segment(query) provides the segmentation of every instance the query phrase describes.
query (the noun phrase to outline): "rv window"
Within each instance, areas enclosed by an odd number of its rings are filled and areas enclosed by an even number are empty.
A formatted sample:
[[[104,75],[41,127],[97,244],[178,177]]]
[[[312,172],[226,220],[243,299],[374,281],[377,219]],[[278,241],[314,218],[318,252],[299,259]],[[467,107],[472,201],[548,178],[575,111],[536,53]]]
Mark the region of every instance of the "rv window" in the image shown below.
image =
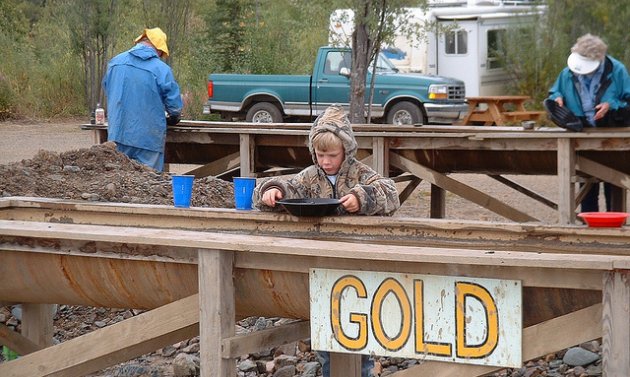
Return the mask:
[[[467,31],[463,30],[459,30],[455,31],[450,31],[445,33],[445,54],[457,54],[461,55],[467,53],[467,39],[468,35]]]
[[[487,67],[489,69],[501,68],[503,64],[501,57],[505,54],[506,29],[498,29],[496,30],[489,30],[487,33],[487,56],[488,60]]]

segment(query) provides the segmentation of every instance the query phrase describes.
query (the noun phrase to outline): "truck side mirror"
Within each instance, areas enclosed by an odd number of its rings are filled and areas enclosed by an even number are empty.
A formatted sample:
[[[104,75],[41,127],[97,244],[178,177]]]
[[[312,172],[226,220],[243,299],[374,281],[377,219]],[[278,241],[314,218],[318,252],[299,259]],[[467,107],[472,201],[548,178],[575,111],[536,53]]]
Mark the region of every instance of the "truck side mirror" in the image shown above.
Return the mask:
[[[347,77],[350,77],[351,71],[350,73],[350,69],[346,67],[342,67],[339,72],[339,76],[340,75]]]

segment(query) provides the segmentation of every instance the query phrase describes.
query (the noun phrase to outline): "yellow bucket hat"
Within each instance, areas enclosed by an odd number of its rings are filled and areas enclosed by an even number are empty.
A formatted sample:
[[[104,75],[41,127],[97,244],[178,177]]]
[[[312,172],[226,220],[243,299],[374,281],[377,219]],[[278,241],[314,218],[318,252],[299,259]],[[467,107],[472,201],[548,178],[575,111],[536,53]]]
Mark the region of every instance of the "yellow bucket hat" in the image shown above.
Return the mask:
[[[136,38],[134,42],[137,43],[146,36],[155,48],[160,51],[168,57],[169,53],[167,43],[167,37],[165,33],[158,27],[155,28],[147,29],[143,30],[145,31],[140,36]]]

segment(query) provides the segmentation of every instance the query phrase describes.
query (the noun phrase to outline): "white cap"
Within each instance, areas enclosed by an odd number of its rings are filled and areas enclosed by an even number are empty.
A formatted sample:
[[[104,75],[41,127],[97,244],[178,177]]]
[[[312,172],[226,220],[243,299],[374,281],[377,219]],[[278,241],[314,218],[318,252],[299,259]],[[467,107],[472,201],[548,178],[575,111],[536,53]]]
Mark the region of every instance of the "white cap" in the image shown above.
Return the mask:
[[[567,65],[571,71],[577,74],[584,75],[589,74],[593,72],[597,69],[601,62],[597,60],[590,59],[586,57],[575,52],[572,52],[569,56],[567,60]]]

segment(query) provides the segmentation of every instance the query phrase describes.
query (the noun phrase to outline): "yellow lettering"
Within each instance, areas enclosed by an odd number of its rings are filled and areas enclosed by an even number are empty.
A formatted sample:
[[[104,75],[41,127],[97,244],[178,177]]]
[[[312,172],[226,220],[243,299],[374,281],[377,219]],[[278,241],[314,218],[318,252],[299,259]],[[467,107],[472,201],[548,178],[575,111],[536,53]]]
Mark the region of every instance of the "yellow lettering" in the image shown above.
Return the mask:
[[[358,313],[350,313],[349,317],[349,321],[358,325],[359,329],[357,337],[349,337],[344,331],[341,325],[341,300],[344,290],[352,288],[356,291],[358,297],[363,298],[367,298],[367,292],[363,283],[356,276],[346,275],[336,281],[332,288],[331,295],[331,324],[335,339],[344,347],[349,350],[362,350],[367,344],[368,339],[367,324],[367,315]]]
[[[423,298],[424,294],[423,289],[423,280],[414,280],[414,296],[415,318],[415,352],[418,353],[450,357],[452,354],[452,345],[448,343],[430,342],[425,340],[424,335],[424,313]]]
[[[387,278],[381,284],[374,294],[371,311],[371,321],[375,338],[384,348],[390,351],[396,351],[402,348],[406,344],[411,332],[411,304],[402,285],[393,278]],[[383,327],[383,323],[381,313],[383,303],[385,299],[391,292],[397,300],[401,311],[401,318],[400,331],[393,337],[389,337],[386,333]]]
[[[456,334],[457,356],[464,358],[481,358],[486,357],[492,353],[498,344],[499,325],[498,320],[498,314],[496,304],[493,298],[485,288],[476,284],[463,282],[456,282],[455,286],[456,292]],[[466,340],[466,299],[475,299],[479,301],[485,309],[486,319],[486,326],[485,339],[479,344],[470,345]]]

